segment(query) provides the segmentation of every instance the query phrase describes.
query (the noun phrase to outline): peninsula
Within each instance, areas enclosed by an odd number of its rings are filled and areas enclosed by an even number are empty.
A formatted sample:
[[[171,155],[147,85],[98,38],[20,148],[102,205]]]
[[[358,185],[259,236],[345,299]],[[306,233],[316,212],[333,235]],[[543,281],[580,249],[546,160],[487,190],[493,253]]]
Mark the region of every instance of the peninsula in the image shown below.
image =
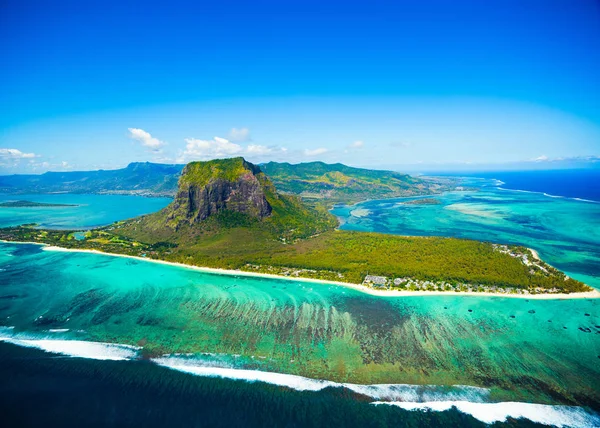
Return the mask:
[[[438,199],[432,198],[423,198],[421,199],[416,199],[402,202],[401,204],[406,205],[422,206],[427,205],[440,205],[441,203]]]
[[[36,208],[57,207],[76,207],[76,204],[66,204],[48,203],[36,202],[24,200],[20,200],[16,201],[8,201],[0,203],[0,208]]]
[[[336,230],[337,220],[328,211],[324,203],[305,204],[298,196],[280,193],[260,167],[238,158],[189,163],[184,169],[178,181],[177,193],[172,203],[159,212],[88,231],[82,236],[78,231],[46,230],[23,226],[0,229],[0,240],[41,243],[72,250],[91,250],[196,266],[296,278],[324,280],[386,292],[457,292],[525,296],[537,294],[561,295],[571,293],[593,292],[591,288],[571,278],[540,260],[527,248],[451,238],[427,237],[410,237]]]

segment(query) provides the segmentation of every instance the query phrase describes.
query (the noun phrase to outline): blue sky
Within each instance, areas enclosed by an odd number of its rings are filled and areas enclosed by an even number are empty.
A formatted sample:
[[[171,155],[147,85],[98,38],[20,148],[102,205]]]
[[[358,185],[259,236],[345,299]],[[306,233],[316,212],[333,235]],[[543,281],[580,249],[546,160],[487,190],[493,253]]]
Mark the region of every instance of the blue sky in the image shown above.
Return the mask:
[[[277,160],[295,162],[313,160],[409,170],[498,167],[514,162],[529,167],[559,166],[569,159],[591,164],[600,154],[600,4],[595,0],[555,0],[343,2],[177,2],[104,2],[7,0],[0,3],[0,173],[121,167],[132,161],[185,162],[240,154],[254,161]]]

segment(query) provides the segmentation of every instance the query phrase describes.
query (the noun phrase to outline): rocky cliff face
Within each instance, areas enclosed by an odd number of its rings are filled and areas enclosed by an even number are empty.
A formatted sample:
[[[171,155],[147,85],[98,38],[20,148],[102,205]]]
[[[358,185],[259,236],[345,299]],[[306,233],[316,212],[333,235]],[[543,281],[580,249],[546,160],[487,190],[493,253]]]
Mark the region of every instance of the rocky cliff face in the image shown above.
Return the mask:
[[[172,226],[178,227],[183,223],[193,224],[204,220],[213,215],[225,210],[246,214],[257,219],[261,219],[271,214],[272,208],[265,195],[265,190],[258,177],[263,174],[259,167],[239,158],[204,162],[194,162],[187,165],[182,172],[177,193],[173,203],[167,207],[167,222]]]

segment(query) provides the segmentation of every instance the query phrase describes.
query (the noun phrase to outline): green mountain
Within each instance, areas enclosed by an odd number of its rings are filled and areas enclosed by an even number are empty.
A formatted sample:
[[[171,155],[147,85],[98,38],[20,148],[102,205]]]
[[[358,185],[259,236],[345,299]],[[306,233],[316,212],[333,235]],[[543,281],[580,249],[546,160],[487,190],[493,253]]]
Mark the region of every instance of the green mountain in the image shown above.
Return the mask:
[[[281,193],[296,194],[308,202],[323,201],[327,203],[354,203],[365,199],[384,198],[433,194],[455,187],[455,182],[450,179],[426,179],[389,171],[373,170],[349,167],[342,164],[326,164],[322,162],[315,162],[296,164],[270,162],[259,166]],[[126,168],[111,170],[62,172],[49,172],[39,175],[18,175],[0,176],[0,194],[61,193],[130,194],[153,196],[175,196],[178,190],[178,180],[185,165],[146,163],[130,163]]]
[[[75,231],[55,230],[42,230],[29,226],[0,229],[0,239],[44,243],[72,248],[82,248],[161,259],[200,266],[235,269],[299,277],[306,277],[356,283],[377,281],[387,287],[416,290],[477,291],[495,291],[500,288],[503,293],[573,292],[590,290],[585,285],[568,277],[563,273],[540,261],[530,262],[534,256],[528,249],[459,239],[426,237],[409,237],[334,230],[338,222],[320,202],[310,206],[295,195],[281,194],[261,168],[240,158],[189,163],[182,171],[174,201],[161,211],[86,232],[85,239],[76,239]],[[377,180],[367,173],[359,171],[366,179]],[[319,164],[319,168],[348,168]]]
[[[110,170],[60,172],[49,172],[39,175],[18,175],[0,176],[0,193],[19,194],[42,193],[81,193],[136,194],[154,196],[173,196],[177,189],[177,181],[184,165],[177,165],[159,164],[146,162],[144,163],[130,163],[126,168]]]
[[[256,231],[285,241],[301,238],[316,234],[335,227],[337,223],[334,217],[323,208],[307,207],[297,196],[280,194],[259,167],[240,157],[228,159],[221,159],[204,162],[191,162],[183,170],[178,183],[178,188],[173,202],[162,210],[120,227],[124,230],[147,231],[170,242],[179,242],[192,236],[212,234],[235,228],[243,228]]]
[[[261,165],[262,170],[268,175],[279,190],[284,192],[298,195],[307,200],[325,200],[329,202],[353,203],[368,199],[389,198],[433,194],[455,186],[455,182],[451,180],[435,179],[424,179],[391,171],[362,169],[347,166],[340,163],[328,164],[321,162],[314,162],[297,164],[271,162]]]

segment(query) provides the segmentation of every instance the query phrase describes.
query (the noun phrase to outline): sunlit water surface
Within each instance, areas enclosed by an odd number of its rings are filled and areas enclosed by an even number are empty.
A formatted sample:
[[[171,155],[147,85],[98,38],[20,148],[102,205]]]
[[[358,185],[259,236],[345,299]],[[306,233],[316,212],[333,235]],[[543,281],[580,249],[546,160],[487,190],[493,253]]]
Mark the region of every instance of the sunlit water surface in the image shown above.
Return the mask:
[[[443,410],[443,402],[500,403],[512,401],[600,407],[600,313],[598,300],[537,300],[457,296],[391,298],[370,296],[344,287],[304,282],[218,275],[130,259],[93,254],[44,251],[41,246],[26,244],[0,244],[0,323],[5,326],[0,335],[7,342],[81,357],[107,359],[150,359],[154,363],[190,373],[260,381],[321,393],[326,386],[345,386],[375,401],[419,403]],[[451,193],[440,197],[441,205],[419,207],[402,205],[400,200],[361,203],[361,217],[351,215],[358,207],[339,207],[335,212],[346,220],[342,227],[414,235],[445,235],[523,244],[536,248],[547,261],[594,285],[598,285],[598,205],[490,188],[478,193]],[[516,413],[544,423],[543,414],[559,420],[556,410],[576,427],[599,422],[575,408],[550,407],[535,409],[519,407]],[[37,223],[68,227],[83,226],[88,221],[75,216],[66,221],[52,210],[46,220],[39,216]],[[508,404],[499,404],[498,415],[510,415]],[[133,211],[123,210],[110,219],[129,217]],[[99,342],[121,344],[126,346],[94,345]],[[87,224],[107,222],[107,217]],[[433,385],[415,390],[414,385]],[[477,410],[461,409],[475,415]]]

